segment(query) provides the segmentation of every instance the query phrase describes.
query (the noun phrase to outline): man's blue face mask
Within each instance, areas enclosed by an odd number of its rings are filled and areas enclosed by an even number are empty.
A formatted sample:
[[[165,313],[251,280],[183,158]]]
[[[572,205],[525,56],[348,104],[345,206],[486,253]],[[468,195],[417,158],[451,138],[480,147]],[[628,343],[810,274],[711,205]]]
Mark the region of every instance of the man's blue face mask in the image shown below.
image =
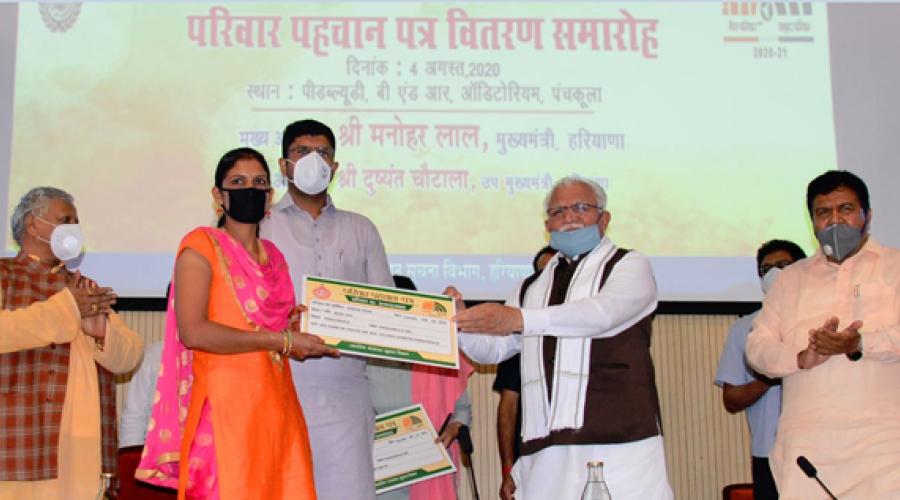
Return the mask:
[[[563,253],[569,257],[575,257],[593,250],[601,241],[600,233],[596,224],[594,224],[577,229],[566,231],[555,231],[550,233],[550,247]]]

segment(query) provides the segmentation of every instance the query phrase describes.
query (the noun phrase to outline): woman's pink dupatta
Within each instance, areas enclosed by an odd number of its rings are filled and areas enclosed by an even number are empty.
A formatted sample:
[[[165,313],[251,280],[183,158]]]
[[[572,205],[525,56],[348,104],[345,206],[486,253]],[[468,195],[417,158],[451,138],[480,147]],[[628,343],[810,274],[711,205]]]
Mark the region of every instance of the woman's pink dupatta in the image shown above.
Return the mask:
[[[167,307],[166,333],[156,393],[145,447],[136,474],[137,479],[164,487],[178,488],[182,438],[187,421],[193,381],[192,364],[193,352],[185,347],[178,334],[175,307],[174,279],[170,289],[170,301]],[[267,264],[259,265],[242,246],[222,229],[200,228],[208,235],[216,250],[218,262],[210,263],[214,273],[222,272],[248,322],[263,330],[278,331],[287,327],[288,317],[295,305],[295,297],[286,261],[275,245],[266,240],[259,240],[268,257]],[[212,423],[208,401],[200,413],[194,442],[190,444],[186,498],[219,499]]]
[[[448,415],[454,412],[456,402],[466,389],[469,377],[474,369],[464,357],[460,356],[460,366],[458,370],[414,364],[412,368],[411,393],[413,403],[422,403],[434,426],[440,425]],[[449,474],[410,485],[410,500],[456,500],[457,496],[452,475]],[[459,446],[455,441],[450,448],[451,456],[458,470],[461,471],[459,463]]]

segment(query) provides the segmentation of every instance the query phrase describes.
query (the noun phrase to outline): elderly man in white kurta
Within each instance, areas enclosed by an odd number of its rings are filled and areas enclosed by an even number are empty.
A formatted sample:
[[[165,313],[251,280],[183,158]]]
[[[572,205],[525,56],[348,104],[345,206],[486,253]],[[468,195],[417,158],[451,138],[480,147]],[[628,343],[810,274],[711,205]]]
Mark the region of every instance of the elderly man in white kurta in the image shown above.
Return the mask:
[[[537,500],[579,498],[586,481],[588,461],[604,461],[604,473],[612,496],[617,500],[664,500],[674,498],[667,479],[657,391],[650,352],[652,315],[657,305],[657,289],[649,261],[637,252],[619,249],[604,235],[610,219],[604,190],[596,182],[570,176],[557,182],[548,198],[546,228],[551,234],[551,247],[559,251],[539,275],[522,283],[504,304],[483,304],[457,313],[461,347],[475,362],[498,363],[522,351],[523,437],[522,456],[511,470],[515,485],[506,483],[500,493],[504,499]],[[452,287],[447,292],[459,300],[463,297]]]
[[[866,186],[858,177],[846,171],[829,171],[810,183],[806,200],[820,247],[814,255],[785,269],[765,297],[762,310],[754,322],[746,348],[747,360],[760,372],[783,380],[783,408],[774,446],[770,453],[770,464],[782,500],[828,498],[823,489],[797,466],[797,458],[804,455],[818,470],[818,477],[842,500],[900,498],[900,312],[900,251],[883,246],[867,234],[872,215]]]

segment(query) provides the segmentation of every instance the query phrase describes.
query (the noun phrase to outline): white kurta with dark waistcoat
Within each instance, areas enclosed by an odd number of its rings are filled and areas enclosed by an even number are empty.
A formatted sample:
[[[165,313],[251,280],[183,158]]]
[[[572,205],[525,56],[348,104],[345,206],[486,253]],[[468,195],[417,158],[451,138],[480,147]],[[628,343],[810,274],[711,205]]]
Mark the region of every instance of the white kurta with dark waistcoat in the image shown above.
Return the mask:
[[[520,286],[510,296],[505,304],[521,309],[525,327],[521,335],[496,336],[460,333],[460,347],[474,360],[481,363],[498,363],[521,351],[523,343],[540,346],[529,340],[552,336],[557,340],[556,357],[561,366],[554,372],[554,380],[547,392],[540,386],[546,383],[541,360],[522,360],[524,426],[523,431],[523,446],[557,432],[604,424],[597,422],[582,421],[584,405],[568,404],[561,406],[563,401],[578,401],[582,382],[593,373],[577,367],[575,361],[584,360],[578,345],[592,346],[589,340],[610,339],[629,330],[651,316],[657,305],[657,292],[650,262],[638,252],[629,252],[617,262],[600,291],[596,287],[604,267],[617,250],[609,239],[604,238],[596,248],[577,262],[578,268],[568,287],[567,299],[559,305],[545,306],[553,288],[553,278],[563,256],[557,255],[528,290],[524,307],[520,303]],[[512,472],[517,485],[516,498],[520,500],[545,500],[549,498],[578,498],[587,479],[587,462],[597,460],[605,462],[604,475],[615,500],[666,500],[674,498],[667,478],[662,436],[656,433],[651,436],[633,441],[618,443],[549,446],[519,459]],[[530,386],[547,396],[525,397]]]

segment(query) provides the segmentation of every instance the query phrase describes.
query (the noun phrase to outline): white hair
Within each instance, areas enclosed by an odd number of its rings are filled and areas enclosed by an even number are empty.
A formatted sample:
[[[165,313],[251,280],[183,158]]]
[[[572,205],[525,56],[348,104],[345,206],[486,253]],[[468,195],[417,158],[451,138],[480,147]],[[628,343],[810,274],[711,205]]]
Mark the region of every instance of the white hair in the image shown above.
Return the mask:
[[[549,208],[549,203],[553,193],[558,189],[564,187],[568,187],[577,184],[582,184],[588,186],[594,193],[597,200],[597,204],[601,210],[605,210],[607,203],[607,196],[604,188],[594,181],[590,179],[582,177],[577,174],[573,174],[557,180],[551,190],[545,197],[544,202],[544,207],[545,213]]]
[[[30,214],[42,217],[49,210],[50,201],[56,199],[62,200],[70,204],[74,204],[74,198],[66,192],[60,189],[52,187],[45,186],[33,188],[24,195],[15,208],[11,217],[11,225],[12,235],[18,245],[21,247],[21,239],[25,229],[25,217]]]

